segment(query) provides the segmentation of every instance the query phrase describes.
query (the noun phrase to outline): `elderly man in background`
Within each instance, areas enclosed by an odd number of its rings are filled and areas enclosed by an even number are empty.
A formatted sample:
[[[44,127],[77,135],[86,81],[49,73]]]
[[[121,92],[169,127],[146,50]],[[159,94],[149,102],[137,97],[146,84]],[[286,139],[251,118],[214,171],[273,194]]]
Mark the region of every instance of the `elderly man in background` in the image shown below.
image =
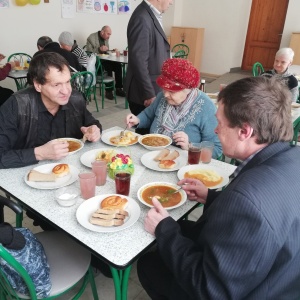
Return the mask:
[[[101,31],[96,32],[91,34],[87,39],[86,50],[90,52],[101,54],[106,54],[109,49],[109,39],[112,33],[112,29],[106,25],[102,27]],[[115,74],[116,88],[116,95],[123,97],[125,97],[125,93],[123,89],[122,68],[120,63],[111,61],[107,61],[101,60],[102,65],[107,72],[109,76],[112,76],[112,72],[116,73]],[[113,94],[113,90],[106,90],[106,98],[110,100],[114,100]]]
[[[34,54],[34,56],[35,56],[41,53],[52,52],[58,53],[59,54],[65,58],[68,62],[70,67],[73,72],[80,71],[82,70],[82,66],[80,65],[76,55],[60,47],[59,43],[55,42],[53,42],[51,38],[47,36],[43,36],[38,39],[37,44],[39,51]]]
[[[68,142],[59,140],[59,138],[70,137],[81,139],[84,134],[88,141],[95,142],[99,141],[102,128],[98,120],[95,119],[87,109],[85,100],[80,92],[72,90],[70,83],[70,72],[68,62],[59,54],[46,52],[33,57],[28,72],[28,76],[29,82],[32,86],[19,91],[11,96],[0,108],[0,168],[12,168],[21,167],[37,163],[43,160],[59,160],[67,156],[69,152],[68,147]]]
[[[300,241],[299,237],[300,225],[300,187],[299,183],[300,173],[300,148],[290,145],[293,134],[291,118],[291,103],[289,90],[278,80],[261,77],[253,77],[239,80],[227,86],[218,96],[218,109],[216,115],[218,124],[215,130],[219,137],[225,155],[243,161],[234,172],[232,181],[223,191],[209,190],[197,179],[184,179],[178,182],[187,193],[190,200],[204,203],[204,212],[197,222],[182,221],[181,226],[170,216],[157,199],[153,198],[154,207],[148,213],[145,220],[145,229],[156,237],[158,251],[146,253],[138,262],[138,275],[143,286],[152,299],[269,299],[300,299]]]
[[[174,2],[171,0],[146,0],[137,6],[130,19],[128,25],[127,30],[128,48],[129,52],[128,61],[128,67],[126,76],[125,89],[131,112],[137,116],[142,110],[153,102],[160,89],[156,83],[156,79],[160,74],[163,62],[170,57],[170,46],[164,31],[162,21],[162,15],[169,7]]]
[[[83,68],[83,70],[86,70],[87,64],[87,55],[85,51],[81,48],[78,45],[76,41],[73,37],[71,33],[67,31],[65,31],[61,33],[58,39],[59,42],[61,47],[62,48],[68,51],[73,53],[77,58],[79,62],[79,63]]]

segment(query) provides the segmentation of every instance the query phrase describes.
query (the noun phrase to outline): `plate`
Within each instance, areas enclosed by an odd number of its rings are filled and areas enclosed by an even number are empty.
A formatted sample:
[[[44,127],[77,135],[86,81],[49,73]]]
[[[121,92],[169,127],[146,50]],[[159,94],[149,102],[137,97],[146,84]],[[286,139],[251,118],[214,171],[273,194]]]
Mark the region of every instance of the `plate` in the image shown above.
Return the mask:
[[[101,201],[105,198],[116,194],[105,194],[103,195],[99,195],[84,201],[78,208],[76,213],[76,217],[79,223],[84,227],[92,231],[101,232],[116,232],[128,228],[134,224],[139,218],[141,212],[140,207],[137,202],[133,199],[127,196],[118,195],[125,198],[128,200],[128,205],[125,210],[128,212],[129,216],[125,219],[125,223],[123,225],[114,227],[107,227],[95,225],[89,222],[90,215],[96,211],[100,206]]]
[[[159,162],[154,161],[154,158],[159,154],[160,150],[158,151],[153,151],[146,153],[141,157],[141,161],[143,165],[150,169],[157,171],[165,172],[169,172],[178,170],[182,167],[187,165],[188,157],[188,156],[187,152],[179,152],[180,154],[180,156],[174,160],[176,163],[176,164],[173,168],[169,169],[163,169],[158,166]]]
[[[168,147],[172,143],[172,139],[168,136],[162,134],[158,134],[154,133],[153,134],[149,134],[143,135],[139,137],[138,142],[147,149],[152,151],[155,150],[160,150]],[[162,137],[168,140],[168,144],[167,144],[163,146],[150,146],[146,145],[141,141],[145,138],[147,138],[148,137]]]
[[[223,177],[223,180],[219,184],[209,188],[210,189],[217,189],[222,187],[228,184],[229,182],[229,177],[227,173],[223,170],[217,167],[204,164],[198,164],[194,165],[188,165],[181,168],[179,170],[177,174],[179,180],[184,179],[184,174],[189,171],[192,170],[201,169],[212,170],[216,172],[221,176]]]
[[[140,188],[137,193],[137,196],[140,202],[149,207],[153,207],[153,205],[151,205],[144,201],[141,196],[143,191],[147,188],[151,186],[163,185],[171,187],[177,189],[179,188],[179,186],[175,184],[166,182],[153,182],[145,185]],[[166,210],[170,210],[178,207],[182,205],[186,202],[187,198],[186,192],[183,190],[182,189],[179,193],[181,194],[181,200],[177,205],[170,207],[165,207]]]
[[[97,149],[94,149],[86,152],[81,155],[80,160],[82,164],[90,168],[92,167],[91,163],[94,161],[97,154],[102,151],[114,151],[115,154],[121,153],[124,154],[126,154],[121,151],[117,150],[113,148],[101,148]]]
[[[55,189],[69,185],[76,181],[80,172],[77,168],[69,164],[70,172],[68,175],[61,178],[57,178],[55,182],[37,182],[29,181],[27,180],[29,171],[26,175],[24,179],[26,184],[33,188],[40,189]],[[38,166],[33,169],[42,173],[51,173],[52,169],[59,163],[50,163],[52,164],[47,164]]]
[[[300,103],[293,103],[291,104],[292,108],[293,109],[299,109],[300,107]]]
[[[72,151],[70,152],[69,150],[69,155],[71,155],[79,151],[84,147],[84,143],[80,140],[79,139],[64,137],[66,138],[58,138],[58,140],[62,140],[62,141],[66,140],[73,141],[80,143],[80,148],[76,149],[78,150]]]
[[[108,58],[109,56],[109,54],[99,54],[100,57],[104,58]]]
[[[133,144],[127,145],[116,145],[110,142],[110,140],[112,137],[119,136],[122,129],[118,130],[115,130],[104,133],[101,137],[101,140],[105,143],[109,145],[111,145],[117,147],[125,147],[133,145],[137,143],[139,141],[134,142]],[[139,136],[139,135],[133,132],[132,132],[134,136]]]

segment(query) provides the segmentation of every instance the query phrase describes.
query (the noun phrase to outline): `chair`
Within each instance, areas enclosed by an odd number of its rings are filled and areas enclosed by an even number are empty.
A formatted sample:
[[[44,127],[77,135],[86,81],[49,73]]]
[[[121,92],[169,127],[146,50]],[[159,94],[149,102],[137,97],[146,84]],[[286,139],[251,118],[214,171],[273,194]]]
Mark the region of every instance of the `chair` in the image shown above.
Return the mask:
[[[71,78],[71,85],[73,89],[80,91],[83,95],[86,101],[90,101],[91,99],[91,95],[93,91],[93,86],[94,76],[91,72],[85,71],[81,71],[83,72],[78,72],[73,74]]]
[[[11,54],[8,58],[7,61],[18,61],[20,62],[20,66],[22,66],[24,67],[26,62],[29,60],[33,59],[32,58],[31,56],[25,53],[13,53],[15,54]],[[24,78],[14,78],[17,88],[17,90],[20,90],[26,87],[27,83],[27,77],[22,77]]]
[[[258,62],[254,63],[254,64],[252,68],[252,73],[254,77],[260,76],[263,72],[264,74],[264,69],[261,63]]]
[[[115,101],[115,103],[117,103],[116,96],[115,80],[114,78],[107,75],[102,66],[101,61],[99,56],[96,56],[96,83],[94,87],[93,86],[94,99],[96,103],[97,111],[98,113],[98,106],[96,98],[96,92],[97,86],[100,90],[100,94],[102,95],[102,110],[104,107],[104,103],[105,91],[108,89],[113,89],[113,94]]]
[[[292,140],[290,144],[294,146],[296,146],[298,141],[298,136],[300,129],[300,117],[299,117],[293,122],[293,126],[294,132]]]
[[[23,279],[29,290],[29,296],[22,295],[13,290],[6,276],[0,268],[0,300],[17,299],[53,299],[57,298],[76,286],[80,286],[79,290],[76,290],[76,295],[71,299],[79,299],[84,291],[88,282],[90,282],[94,299],[99,300],[90,263],[91,255],[89,252],[64,234],[56,231],[49,231],[36,234],[37,239],[41,242],[44,248],[50,268],[50,274],[52,285],[50,296],[46,298],[37,298],[34,285],[26,270],[22,266],[1,244],[0,247],[0,259],[4,260],[15,270],[16,270]],[[0,200],[0,205],[4,205],[10,207],[17,215],[22,214],[22,208],[16,203],[11,203],[11,200],[1,197]]]
[[[171,52],[176,53],[173,56],[173,57],[178,58],[182,58],[187,59],[189,54],[189,47],[187,45],[183,44],[178,44],[174,45],[171,51]]]

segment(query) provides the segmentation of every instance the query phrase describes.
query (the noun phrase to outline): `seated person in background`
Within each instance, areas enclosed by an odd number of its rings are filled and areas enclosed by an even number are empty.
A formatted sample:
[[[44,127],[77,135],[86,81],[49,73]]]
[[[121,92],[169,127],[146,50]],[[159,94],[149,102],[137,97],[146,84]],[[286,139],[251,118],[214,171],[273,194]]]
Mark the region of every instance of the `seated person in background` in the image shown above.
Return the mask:
[[[298,88],[298,81],[295,76],[290,73],[289,72],[288,68],[292,63],[294,55],[294,51],[290,48],[281,48],[276,53],[274,62],[273,69],[262,74],[261,76],[271,77],[275,76],[278,78],[283,80],[284,82],[288,87],[292,94],[292,102],[296,102],[298,98],[299,89]]]
[[[96,32],[91,34],[87,39],[86,50],[87,51],[100,54],[106,54],[109,49],[109,39],[112,33],[111,28],[107,26],[102,27],[101,31]],[[112,76],[112,72],[116,73],[115,74],[116,88],[116,95],[123,97],[125,97],[125,92],[123,91],[122,68],[120,63],[111,61],[107,61],[101,60],[102,65],[107,72],[109,76]],[[113,100],[113,94],[112,90],[106,90],[106,98]]]
[[[43,36],[38,39],[37,44],[39,51],[34,54],[34,56],[41,53],[50,52],[54,52],[59,54],[65,58],[68,62],[71,69],[71,72],[81,71],[83,69],[82,68],[76,56],[72,53],[60,47],[59,43],[55,42],[53,42],[51,38],[46,36]]]
[[[3,66],[0,66],[0,81],[4,80],[8,75],[8,74],[10,71],[14,66],[15,65],[13,61],[7,63]],[[14,93],[13,91],[7,88],[4,88],[0,86],[0,106]],[[0,63],[5,57],[4,55],[0,53]]]
[[[197,88],[200,79],[200,75],[197,69],[187,60],[176,58],[166,60],[162,67],[162,73],[157,79],[157,84],[161,87],[163,91],[159,93],[153,103],[147,107],[137,116],[130,114],[126,117],[126,123],[131,127],[138,124],[137,128],[150,128],[150,133],[157,133],[166,135],[171,137],[175,144],[186,150],[190,142],[212,141],[214,144],[213,158],[217,158],[222,154],[222,150],[220,142],[214,130],[217,125],[217,121],[215,116],[216,108],[208,96]]]
[[[73,53],[77,58],[79,62],[79,63],[83,68],[83,70],[86,70],[87,64],[87,55],[85,51],[77,45],[77,43],[70,32],[65,31],[61,33],[58,39],[59,42],[61,47],[62,48]]]
[[[15,93],[0,107],[0,168],[12,168],[21,167],[37,163],[42,160],[58,160],[68,156],[68,142],[56,140],[59,138],[68,137],[80,139],[85,135],[86,139],[92,142],[99,141],[102,128],[98,120],[95,119],[87,109],[85,100],[81,93],[77,91],[72,91],[70,83],[70,72],[68,62],[60,55],[56,53],[45,52],[34,56],[29,67],[28,74],[29,82],[32,86]]]
[[[137,266],[138,276],[144,288],[152,299],[223,299],[300,299],[300,241],[299,237],[300,219],[300,187],[299,183],[300,171],[300,148],[289,145],[293,135],[291,123],[291,108],[290,93],[286,87],[277,80],[260,77],[252,77],[239,80],[229,85],[221,91],[218,97],[218,109],[216,115],[218,122],[216,129],[225,155],[243,161],[233,174],[234,178],[224,191],[209,190],[197,179],[184,179],[178,182],[187,193],[189,200],[204,203],[204,214],[195,222],[186,220],[179,223],[172,219],[157,199],[153,198],[154,207],[148,213],[145,219],[145,229],[156,237],[157,250],[146,254],[139,259]]]

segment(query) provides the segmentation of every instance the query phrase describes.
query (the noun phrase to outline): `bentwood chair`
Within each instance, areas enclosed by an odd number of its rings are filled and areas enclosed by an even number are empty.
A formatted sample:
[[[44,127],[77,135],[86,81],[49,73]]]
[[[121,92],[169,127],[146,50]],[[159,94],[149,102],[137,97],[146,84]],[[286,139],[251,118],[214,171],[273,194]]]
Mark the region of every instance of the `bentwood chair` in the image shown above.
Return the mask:
[[[0,265],[0,300],[23,299],[29,299],[33,300],[40,299],[54,299],[63,295],[74,287],[78,286],[72,299],[79,299],[90,282],[94,299],[99,300],[93,274],[90,266],[91,254],[85,249],[64,234],[57,231],[49,231],[36,234],[37,239],[41,242],[45,251],[50,269],[50,275],[52,286],[50,294],[47,298],[37,298],[34,284],[28,273],[22,265],[0,244],[0,263],[5,262],[21,276],[28,288],[29,295],[23,295],[15,291],[11,285],[9,279],[3,271]],[[1,197],[0,200],[0,205],[4,205],[10,207],[17,215],[22,214],[22,208],[16,203],[11,203],[11,200]]]
[[[263,72],[264,74],[264,69],[261,63],[260,62],[256,62],[256,64],[255,62],[252,68],[252,73],[254,77],[260,76]]]
[[[21,67],[25,67],[26,63],[27,65],[28,59],[29,61],[33,58],[31,56],[25,53],[14,53],[9,56],[7,60],[8,62],[11,61],[19,61]],[[17,88],[17,90],[20,90],[26,87],[27,83],[27,75],[26,77],[18,78],[14,78]]]
[[[81,71],[83,72],[78,72],[73,74],[71,78],[71,85],[73,89],[80,91],[83,95],[86,101],[90,101],[91,99],[91,95],[93,91],[93,86],[94,76],[91,72],[85,71]]]
[[[109,89],[113,89],[113,94],[115,101],[115,103],[117,103],[116,96],[115,79],[112,77],[107,75],[102,66],[101,61],[99,56],[96,56],[96,83],[94,87],[93,86],[94,99],[96,103],[96,107],[98,112],[98,106],[96,98],[96,92],[97,88],[99,88],[101,96],[102,96],[102,108],[104,108],[104,103],[105,91]]]
[[[187,45],[183,44],[177,44],[175,45],[174,45],[171,51],[172,52],[174,53],[173,57],[176,58],[182,58],[187,59],[189,54],[189,47]]]
[[[293,138],[291,142],[291,145],[296,146],[298,141],[298,135],[300,131],[300,117],[298,117],[293,123],[293,127],[294,131]]]

